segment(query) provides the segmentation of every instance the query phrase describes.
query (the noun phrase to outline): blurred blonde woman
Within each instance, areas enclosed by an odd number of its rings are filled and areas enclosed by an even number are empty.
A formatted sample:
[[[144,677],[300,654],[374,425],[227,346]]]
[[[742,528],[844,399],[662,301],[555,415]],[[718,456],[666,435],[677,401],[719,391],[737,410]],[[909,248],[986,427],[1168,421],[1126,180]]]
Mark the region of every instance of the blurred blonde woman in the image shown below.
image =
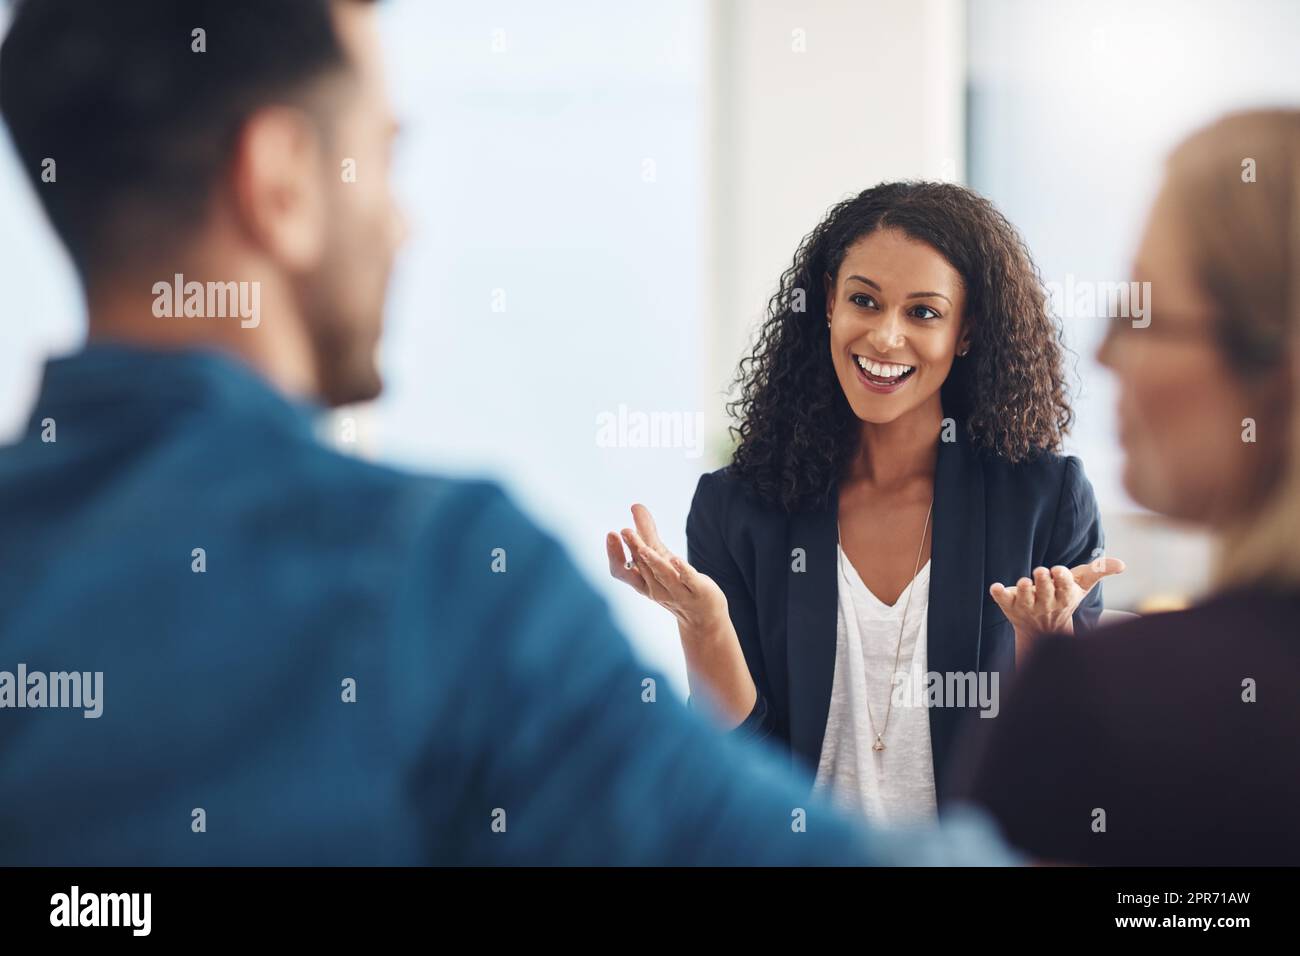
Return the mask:
[[[1153,309],[1149,328],[1114,319],[1099,357],[1117,376],[1125,485],[1135,500],[1157,512],[1209,528],[1217,539],[1214,595],[1189,610],[1149,617],[1079,639],[1043,638],[1001,713],[967,792],[995,814],[1012,843],[1042,859],[1103,864],[1300,864],[1300,540],[1300,110],[1273,110],[1234,114],[1191,136],[1173,152],[1134,263],[1134,280],[1151,282]]]

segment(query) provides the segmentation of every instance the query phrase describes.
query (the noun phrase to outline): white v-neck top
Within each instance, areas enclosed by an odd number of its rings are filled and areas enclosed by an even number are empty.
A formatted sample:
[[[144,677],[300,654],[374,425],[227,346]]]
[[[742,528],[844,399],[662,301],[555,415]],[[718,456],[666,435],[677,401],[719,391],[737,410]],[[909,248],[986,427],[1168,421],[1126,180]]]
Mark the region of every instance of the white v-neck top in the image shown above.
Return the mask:
[[[861,813],[875,823],[890,825],[924,822],[937,816],[928,709],[924,693],[916,693],[926,682],[929,560],[892,606],[884,603],[866,587],[842,549],[837,547],[839,567],[837,645],[831,700],[813,792],[829,790],[832,801],[847,811]],[[873,752],[876,731],[882,733],[885,749]],[[900,652],[899,631],[905,606],[907,611]],[[898,677],[893,676],[896,654],[898,659]],[[908,606],[908,590],[913,592]]]

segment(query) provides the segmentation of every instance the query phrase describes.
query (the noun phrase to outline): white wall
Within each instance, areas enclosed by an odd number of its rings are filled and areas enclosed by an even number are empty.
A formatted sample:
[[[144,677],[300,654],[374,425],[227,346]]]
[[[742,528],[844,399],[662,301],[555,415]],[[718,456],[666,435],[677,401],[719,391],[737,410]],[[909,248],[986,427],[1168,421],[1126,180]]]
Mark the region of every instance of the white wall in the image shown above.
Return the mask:
[[[48,353],[72,350],[82,335],[81,307],[73,270],[51,231],[13,151],[6,130],[0,134],[0,343],[0,442],[12,440],[24,426],[39,383],[39,365]],[[0,4],[0,37],[6,31],[10,17],[9,6]]]
[[[627,410],[692,416],[705,409],[699,395],[701,166],[708,10],[691,0],[610,4],[596,0],[568,0],[564,3],[429,4],[426,0],[400,0],[385,11],[394,85],[410,134],[400,151],[398,184],[416,229],[395,276],[383,356],[390,388],[372,412],[379,456],[424,468],[493,474],[506,482],[535,517],[562,539],[580,566],[608,594],[645,658],[685,679],[671,616],[608,578],[602,535],[630,523],[630,502],[642,500],[655,509],[668,535],[680,540],[687,505],[702,463],[692,448],[601,447],[597,440],[597,416]]]
[[[714,323],[706,390],[716,396],[731,380],[737,362],[798,244],[835,202],[880,182],[907,178],[964,180],[964,4],[956,0],[763,0],[717,0],[714,5],[713,123],[710,195],[713,227],[707,271],[712,281],[711,317]]]

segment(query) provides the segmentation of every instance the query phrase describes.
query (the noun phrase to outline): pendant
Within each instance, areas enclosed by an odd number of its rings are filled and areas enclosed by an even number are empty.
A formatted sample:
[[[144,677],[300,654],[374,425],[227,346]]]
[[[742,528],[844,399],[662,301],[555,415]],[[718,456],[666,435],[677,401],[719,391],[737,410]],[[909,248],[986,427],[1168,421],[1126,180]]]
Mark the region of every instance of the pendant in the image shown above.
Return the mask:
[[[881,735],[877,734],[875,742],[872,747],[873,751],[883,751],[886,749],[883,741]]]

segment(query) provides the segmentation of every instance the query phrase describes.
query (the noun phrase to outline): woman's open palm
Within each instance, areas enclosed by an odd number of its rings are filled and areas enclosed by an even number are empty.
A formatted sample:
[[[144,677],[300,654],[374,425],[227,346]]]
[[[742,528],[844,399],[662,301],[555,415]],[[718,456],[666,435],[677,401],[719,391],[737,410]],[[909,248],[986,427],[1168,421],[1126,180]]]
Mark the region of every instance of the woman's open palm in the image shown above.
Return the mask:
[[[1124,561],[1111,557],[1104,557],[1072,569],[1061,566],[1035,568],[1031,577],[1022,577],[1013,587],[995,583],[990,588],[990,594],[1019,634],[1028,637],[1051,632],[1072,632],[1072,615],[1084,598],[1104,577],[1122,572],[1126,567]]]
[[[634,504],[631,509],[635,528],[624,528],[620,534],[613,532],[607,533],[606,544],[611,575],[669,610],[677,619],[684,631],[706,633],[727,617],[727,603],[724,593],[711,578],[697,571],[683,559],[673,554],[662,542],[649,510],[641,504]]]

